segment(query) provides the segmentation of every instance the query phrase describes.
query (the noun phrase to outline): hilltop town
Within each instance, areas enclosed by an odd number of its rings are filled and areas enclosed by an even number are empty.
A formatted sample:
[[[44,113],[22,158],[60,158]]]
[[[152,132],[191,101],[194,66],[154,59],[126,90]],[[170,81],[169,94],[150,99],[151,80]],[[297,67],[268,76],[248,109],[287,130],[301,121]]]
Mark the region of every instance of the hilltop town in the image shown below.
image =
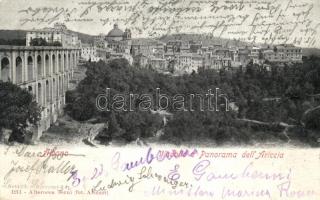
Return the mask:
[[[219,42],[204,43],[201,39],[188,41],[180,39],[171,39],[167,40],[163,38],[139,38],[135,39],[131,37],[131,32],[128,28],[123,31],[115,24],[113,29],[106,34],[95,35],[93,44],[82,44],[82,54],[84,59],[93,61],[104,60],[117,57],[123,57],[127,59],[129,63],[139,67],[147,68],[151,68],[160,72],[167,73],[171,73],[175,75],[188,74],[193,72],[197,72],[199,68],[212,69],[218,70],[223,69],[230,70],[241,67],[245,67],[251,60],[253,64],[266,65],[269,63],[302,63],[302,48],[287,44],[272,45],[264,44],[251,45],[245,43],[231,44]]]
[[[75,132],[88,132],[90,136],[89,143],[98,136],[99,131],[111,139],[114,135],[123,135],[126,141],[138,140],[142,137],[157,137],[170,134],[169,138],[175,134],[175,120],[180,120],[184,123],[194,121],[192,115],[187,114],[183,115],[172,110],[163,111],[151,110],[149,114],[139,112],[135,114],[146,120],[152,120],[147,122],[135,122],[139,128],[138,134],[130,134],[137,130],[125,123],[130,119],[130,113],[111,114],[107,116],[108,124],[103,123],[93,128],[86,125],[81,125],[82,121],[104,119],[103,114],[99,114],[94,107],[95,99],[103,87],[112,87],[114,92],[149,92],[160,86],[170,95],[174,96],[176,92],[181,92],[186,95],[208,90],[214,86],[223,88],[230,99],[229,106],[231,114],[210,114],[209,124],[204,124],[198,129],[208,133],[214,129],[205,126],[217,126],[216,131],[222,130],[220,126],[224,127],[222,136],[216,135],[215,140],[237,137],[233,132],[229,133],[231,127],[256,135],[255,130],[247,131],[247,125],[252,123],[256,126],[274,126],[274,122],[268,123],[275,114],[278,121],[276,125],[287,138],[286,130],[299,125],[288,124],[293,117],[307,119],[317,111],[316,78],[299,77],[313,70],[314,57],[307,60],[303,56],[303,49],[290,44],[250,44],[245,42],[223,39],[201,38],[170,35],[159,38],[134,38],[134,32],[115,23],[112,29],[96,36],[90,36],[69,30],[64,23],[55,23],[53,27],[25,31],[25,38],[18,38],[14,40],[2,39],[0,47],[0,57],[1,63],[0,80],[4,83],[11,83],[23,89],[33,96],[35,101],[40,108],[39,123],[35,112],[33,126],[23,121],[23,130],[27,126],[27,132],[31,132],[30,141],[37,141],[42,137],[43,133],[56,124],[66,111],[76,121],[62,122],[73,127]],[[307,105],[304,113],[298,109],[293,113],[287,105],[296,105],[295,109],[302,105]],[[232,119],[227,128],[217,122],[219,117],[228,121]],[[21,130],[12,130],[5,124],[2,132],[18,132]],[[189,139],[195,137],[197,133],[187,133],[190,129],[183,136]],[[277,112],[278,106],[285,110],[285,117]],[[262,109],[266,106],[272,110],[261,115]],[[149,130],[139,127],[146,123],[150,123]],[[296,76],[308,81],[308,83],[298,82]],[[284,73],[295,73],[294,76],[284,77]],[[297,82],[295,86],[287,85],[292,81]],[[198,112],[200,120],[205,112]],[[304,62],[308,63],[306,68],[302,68]],[[197,103],[189,103],[193,106],[198,107]],[[312,126],[304,122],[302,126]],[[28,111],[25,116],[31,117]],[[303,99],[296,102],[296,98]],[[239,120],[242,126],[238,127]],[[108,129],[109,123],[112,128]],[[286,123],[279,121],[283,119]],[[301,93],[296,94],[295,90]],[[239,138],[234,140],[243,140]]]

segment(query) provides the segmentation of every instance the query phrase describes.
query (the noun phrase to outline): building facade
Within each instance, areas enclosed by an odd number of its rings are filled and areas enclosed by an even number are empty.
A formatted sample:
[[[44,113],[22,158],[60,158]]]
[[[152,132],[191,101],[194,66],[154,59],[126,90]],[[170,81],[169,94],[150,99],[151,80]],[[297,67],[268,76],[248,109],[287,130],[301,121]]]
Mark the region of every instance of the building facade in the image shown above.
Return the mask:
[[[81,58],[85,60],[86,61],[98,62],[100,60],[106,60],[107,58],[107,56],[110,51],[108,51],[108,48],[104,48],[98,47],[94,45],[83,43],[81,46]]]
[[[175,68],[175,72],[180,73],[192,73],[193,71],[197,72],[199,68],[203,67],[204,65],[204,60],[203,56],[193,53],[181,53],[177,55],[176,60]]]
[[[119,28],[117,24],[114,24],[114,25],[113,29],[109,31],[105,38],[108,44],[108,47],[113,51],[117,53],[123,53],[130,54],[132,42],[131,39],[131,30],[126,28],[124,32]]]
[[[274,49],[264,49],[263,51],[263,55],[264,59],[269,61],[272,62],[302,62],[302,50],[300,47],[296,47],[293,45],[287,45],[283,44],[281,45],[277,45],[272,48]]]
[[[167,71],[167,61],[165,59],[153,57],[150,57],[148,60],[148,65],[153,69],[157,71],[162,72]]]
[[[26,38],[26,46],[32,46],[30,42],[34,39],[43,39],[48,43],[52,44],[55,42],[59,42],[64,47],[79,47],[81,43],[81,42],[78,38],[77,34],[73,33],[69,30],[67,28],[64,24],[60,23],[55,23],[53,28],[34,29],[32,30],[27,31]]]

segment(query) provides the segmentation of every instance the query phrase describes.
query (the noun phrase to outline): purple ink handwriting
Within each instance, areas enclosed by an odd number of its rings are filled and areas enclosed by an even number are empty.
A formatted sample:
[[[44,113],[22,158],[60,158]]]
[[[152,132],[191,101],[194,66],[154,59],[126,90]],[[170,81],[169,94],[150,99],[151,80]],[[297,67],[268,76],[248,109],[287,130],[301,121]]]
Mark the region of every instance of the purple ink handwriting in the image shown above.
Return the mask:
[[[260,180],[281,181],[287,180],[291,180],[291,168],[290,168],[285,172],[274,171],[268,172],[260,171],[256,169],[253,162],[250,162],[245,168],[240,170],[240,172],[229,172],[225,170],[222,173],[214,172],[209,168],[212,167],[211,162],[208,160],[202,160],[196,164],[192,170],[192,172],[196,181],[207,180],[205,181],[224,180],[234,180],[239,179]]]
[[[113,169],[119,169],[119,166],[122,171],[129,171],[140,166],[150,165],[152,162],[156,161],[161,162],[165,160],[170,160],[182,158],[195,158],[195,157],[198,153],[199,152],[195,149],[190,150],[188,149],[182,149],[178,150],[172,149],[171,151],[165,150],[159,150],[156,154],[152,152],[153,148],[149,147],[145,155],[144,155],[137,159],[133,161],[126,161],[122,163],[120,163],[120,156],[121,156],[119,152],[116,152],[113,157],[111,165]]]

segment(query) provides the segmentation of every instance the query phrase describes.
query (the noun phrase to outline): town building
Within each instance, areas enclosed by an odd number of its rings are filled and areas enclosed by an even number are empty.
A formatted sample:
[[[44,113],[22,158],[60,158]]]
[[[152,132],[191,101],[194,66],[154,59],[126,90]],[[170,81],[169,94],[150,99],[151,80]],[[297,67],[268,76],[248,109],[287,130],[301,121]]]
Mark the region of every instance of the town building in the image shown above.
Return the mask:
[[[168,71],[167,62],[165,59],[153,57],[150,57],[148,60],[148,66],[150,66],[150,68],[160,72],[163,72]]]
[[[165,44],[156,40],[152,39],[144,39],[140,38],[142,39],[135,39],[132,43],[132,52],[131,52],[133,56],[137,55],[142,54],[148,57],[149,57],[155,54],[163,54],[165,51]],[[160,57],[162,57],[161,55]]]
[[[237,52],[237,56],[234,56],[237,58],[236,63],[237,61],[240,65],[239,66],[245,67],[250,61],[250,49],[247,47],[240,47]]]
[[[202,53],[201,48],[202,50],[202,42],[189,41],[190,48],[190,52],[192,53],[196,53],[200,54]]]
[[[167,42],[165,48],[165,52],[168,53],[179,53],[182,45],[184,43],[180,40],[171,40]]]
[[[260,65],[264,63],[264,57],[262,52],[263,50],[263,48],[254,46],[255,47],[252,47],[249,55],[249,59],[252,60],[253,64],[257,64]]]
[[[199,68],[203,67],[204,65],[204,57],[200,55],[193,53],[179,53],[176,58],[175,69],[174,71],[181,74],[186,73],[192,73],[193,71],[197,72]]]
[[[53,28],[34,29],[27,31],[26,38],[26,46],[32,46],[31,40],[36,39],[42,39],[46,41],[50,46],[56,44],[54,43],[59,44],[59,43],[64,47],[79,47],[81,43],[82,42],[78,39],[78,35],[67,29],[67,27],[62,23],[55,23]]]
[[[219,48],[207,48],[211,50],[206,51],[205,50],[203,55],[204,59],[204,67],[207,69],[213,69],[217,70],[224,69],[229,69],[232,65],[232,56],[233,54],[231,50],[227,48],[217,47]]]
[[[94,37],[94,46],[98,47],[99,48],[103,48],[107,49],[108,47],[108,43],[106,39],[105,40],[106,36],[107,35],[102,34],[98,34],[100,35]]]
[[[165,43],[159,42],[158,42],[154,45],[153,50],[153,52],[152,53],[154,57],[158,58],[162,58],[162,59],[164,58],[165,48]]]
[[[108,52],[109,52],[107,48],[101,48],[94,45],[90,44],[83,43],[81,46],[81,59],[82,57],[85,61],[89,61],[96,62],[100,60],[106,60],[107,58]]]
[[[111,59],[122,58],[126,59],[130,65],[132,65],[134,61],[134,60],[131,54],[122,53],[118,53],[111,51],[112,52],[107,52],[107,59]]]
[[[269,61],[270,62],[296,62],[301,63],[302,61],[302,49],[299,47],[295,47],[294,45],[286,44],[280,44],[282,45],[277,45],[272,48],[265,49],[263,52],[263,55],[264,59]]]
[[[180,48],[180,53],[191,53],[190,50],[190,44],[186,42],[183,42]]]
[[[105,38],[108,44],[108,48],[117,53],[123,53],[130,54],[131,52],[132,41],[131,38],[131,30],[126,28],[124,32],[119,28],[117,24],[114,24],[114,25],[113,29],[109,31]]]

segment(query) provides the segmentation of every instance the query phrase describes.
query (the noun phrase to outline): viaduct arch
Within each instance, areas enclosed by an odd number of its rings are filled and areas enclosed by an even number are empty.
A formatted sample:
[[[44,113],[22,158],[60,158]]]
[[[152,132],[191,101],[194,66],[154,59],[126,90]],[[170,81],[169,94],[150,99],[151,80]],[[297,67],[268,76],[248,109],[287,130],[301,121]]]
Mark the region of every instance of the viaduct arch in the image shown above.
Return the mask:
[[[43,109],[38,127],[34,127],[34,140],[39,139],[43,131],[48,129],[57,119],[58,115],[62,113],[62,109],[65,103],[65,92],[68,90],[69,82],[73,75],[74,70],[77,66],[80,56],[80,48],[57,47],[41,46],[37,47],[33,46],[16,46],[0,45],[0,80],[5,82],[9,81],[20,86],[22,88],[27,89],[30,93],[34,95],[35,99]]]

